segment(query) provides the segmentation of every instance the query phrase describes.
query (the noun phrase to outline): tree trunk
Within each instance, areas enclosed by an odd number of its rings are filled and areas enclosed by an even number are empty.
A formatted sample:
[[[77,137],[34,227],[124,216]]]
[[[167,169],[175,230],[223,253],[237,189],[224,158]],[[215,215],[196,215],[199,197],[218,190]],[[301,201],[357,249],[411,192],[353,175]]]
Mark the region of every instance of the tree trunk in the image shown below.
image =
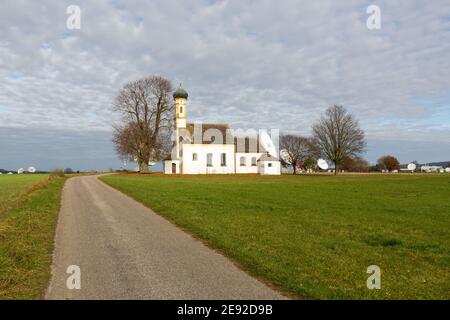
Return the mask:
[[[148,162],[140,162],[139,167],[140,174],[141,173],[145,173],[149,172],[148,167]]]
[[[293,175],[297,174],[296,173],[296,164],[292,164],[293,168]]]
[[[336,161],[335,164],[335,170],[334,175],[337,175],[338,173],[338,165]]]

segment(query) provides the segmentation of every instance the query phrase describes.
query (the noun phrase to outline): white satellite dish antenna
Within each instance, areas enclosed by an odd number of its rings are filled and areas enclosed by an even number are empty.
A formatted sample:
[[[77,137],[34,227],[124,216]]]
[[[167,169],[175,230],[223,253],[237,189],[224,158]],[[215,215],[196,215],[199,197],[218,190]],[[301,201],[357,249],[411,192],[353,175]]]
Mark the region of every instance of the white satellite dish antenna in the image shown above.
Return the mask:
[[[445,172],[448,173],[450,173],[450,167],[446,167],[448,168],[445,168]]]
[[[270,155],[274,157],[278,157],[276,150],[276,149],[271,138],[267,132],[268,131],[261,131],[259,135],[261,145],[269,154]]]
[[[286,164],[290,164],[292,163],[292,159],[287,150],[286,149],[282,149],[281,151],[280,149],[280,157]]]
[[[156,162],[155,161],[151,161],[151,159],[148,163],[149,166],[152,166],[156,164]]]
[[[318,159],[317,162],[318,167],[323,170],[327,170],[328,168],[328,163],[323,159]]]
[[[417,166],[415,165],[417,164],[411,163],[409,165],[408,163],[407,169],[411,171],[415,171]]]
[[[23,168],[19,168],[17,171],[18,174],[23,174],[24,170]]]
[[[27,171],[30,173],[35,173],[36,172],[36,168],[32,166],[30,166]]]

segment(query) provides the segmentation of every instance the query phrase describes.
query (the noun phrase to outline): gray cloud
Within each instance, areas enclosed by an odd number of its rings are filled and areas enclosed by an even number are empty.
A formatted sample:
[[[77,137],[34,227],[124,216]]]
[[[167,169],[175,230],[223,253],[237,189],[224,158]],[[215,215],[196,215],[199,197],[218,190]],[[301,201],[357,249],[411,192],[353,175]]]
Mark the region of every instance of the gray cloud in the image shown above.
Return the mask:
[[[66,9],[73,1],[31,1],[3,0],[0,15],[0,126],[14,132],[25,129],[64,132],[74,138],[82,135],[86,140],[91,135],[110,135],[111,124],[116,118],[111,109],[111,101],[125,82],[150,74],[160,74],[177,82],[182,80],[190,95],[188,115],[193,120],[228,122],[234,127],[278,128],[284,131],[308,134],[312,124],[326,107],[334,103],[344,104],[358,117],[370,141],[386,141],[380,144],[370,144],[369,159],[390,149],[388,141],[403,141],[405,145],[428,146],[417,150],[417,159],[422,151],[432,148],[435,156],[449,157],[441,149],[450,135],[450,7],[449,1],[377,1],[382,13],[382,30],[371,31],[366,28],[366,11],[369,1],[278,1],[275,6],[273,1],[78,1],[82,11],[82,29],[71,31],[66,28]],[[49,143],[60,140],[51,134],[46,134]],[[113,155],[111,143],[105,142],[104,147]]]

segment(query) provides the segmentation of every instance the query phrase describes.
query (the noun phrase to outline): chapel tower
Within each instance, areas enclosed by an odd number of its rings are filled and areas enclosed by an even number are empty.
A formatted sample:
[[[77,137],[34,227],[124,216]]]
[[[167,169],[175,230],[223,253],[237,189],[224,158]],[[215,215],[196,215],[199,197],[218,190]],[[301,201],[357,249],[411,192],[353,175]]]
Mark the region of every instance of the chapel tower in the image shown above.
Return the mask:
[[[181,82],[178,88],[174,93],[173,97],[175,101],[176,123],[176,138],[177,136],[176,145],[176,150],[177,158],[181,158],[181,144],[183,139],[182,132],[186,130],[186,106],[187,102],[188,94],[183,88]]]

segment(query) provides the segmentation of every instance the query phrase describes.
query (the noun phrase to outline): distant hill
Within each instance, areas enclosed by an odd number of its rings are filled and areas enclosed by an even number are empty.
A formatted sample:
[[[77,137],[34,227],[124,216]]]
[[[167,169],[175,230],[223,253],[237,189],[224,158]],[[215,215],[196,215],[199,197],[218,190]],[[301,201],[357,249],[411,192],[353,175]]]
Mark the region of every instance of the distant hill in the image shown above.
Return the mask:
[[[445,168],[446,167],[450,167],[450,161],[445,161],[441,162],[436,162],[426,163],[426,165],[435,166],[441,166]]]

